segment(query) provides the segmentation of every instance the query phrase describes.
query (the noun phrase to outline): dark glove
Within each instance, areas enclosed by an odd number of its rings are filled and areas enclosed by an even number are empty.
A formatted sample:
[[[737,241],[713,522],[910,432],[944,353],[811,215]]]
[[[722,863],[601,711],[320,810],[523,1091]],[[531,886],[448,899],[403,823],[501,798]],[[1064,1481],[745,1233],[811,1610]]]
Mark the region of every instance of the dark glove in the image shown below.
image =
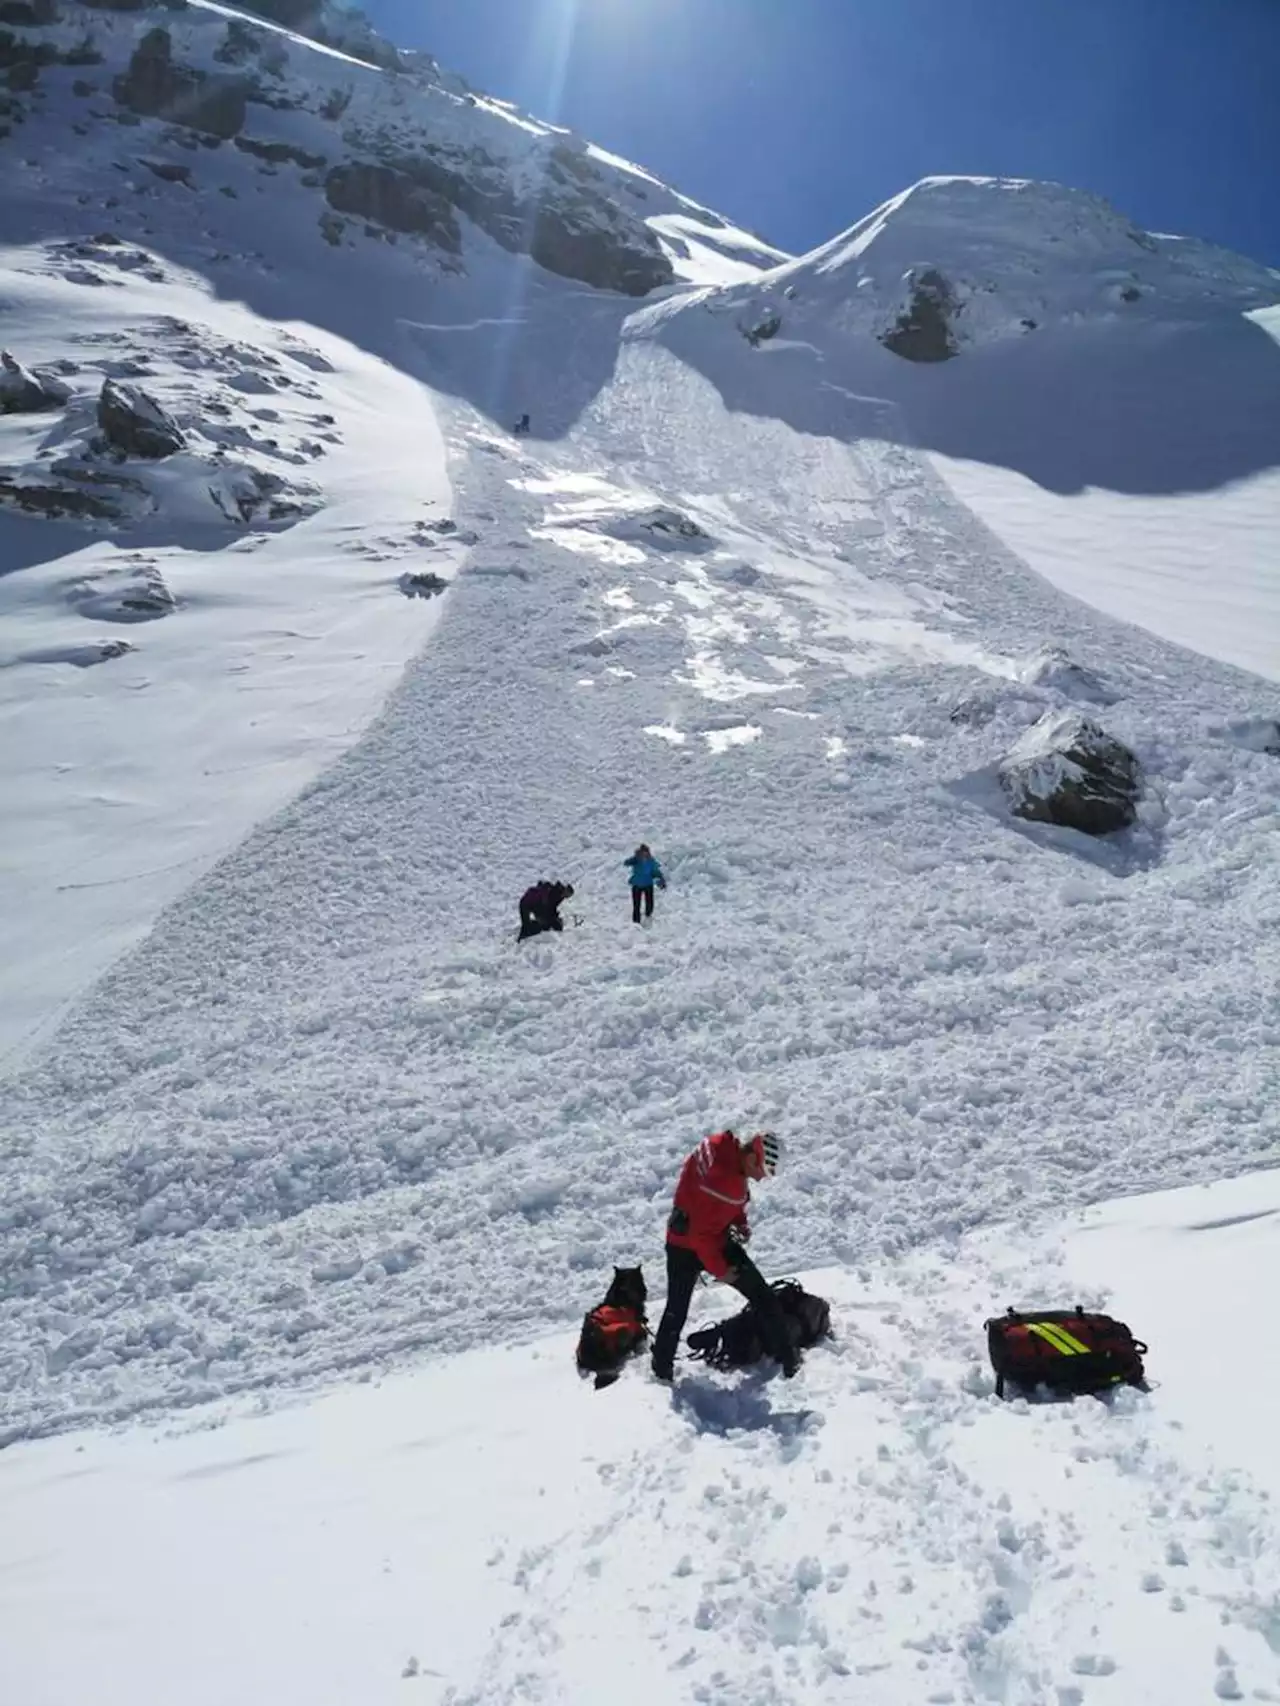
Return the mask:
[[[674,1208],[669,1218],[668,1225],[668,1232],[681,1236],[687,1235],[689,1228],[689,1218],[687,1212],[679,1208]]]
[[[728,1231],[728,1247],[731,1251],[735,1245],[744,1245],[749,1242],[751,1235],[749,1226],[743,1223],[731,1225]]]

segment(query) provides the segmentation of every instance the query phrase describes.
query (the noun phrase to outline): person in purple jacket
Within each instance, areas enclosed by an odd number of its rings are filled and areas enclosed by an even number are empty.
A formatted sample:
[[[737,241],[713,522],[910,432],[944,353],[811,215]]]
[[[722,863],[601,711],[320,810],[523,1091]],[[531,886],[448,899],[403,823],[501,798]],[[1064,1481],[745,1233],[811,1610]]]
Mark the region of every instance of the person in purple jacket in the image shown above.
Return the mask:
[[[633,923],[640,924],[642,904],[645,918],[653,917],[655,885],[665,890],[666,881],[658,862],[654,857],[647,843],[641,843],[633,854],[624,862],[630,872]]]

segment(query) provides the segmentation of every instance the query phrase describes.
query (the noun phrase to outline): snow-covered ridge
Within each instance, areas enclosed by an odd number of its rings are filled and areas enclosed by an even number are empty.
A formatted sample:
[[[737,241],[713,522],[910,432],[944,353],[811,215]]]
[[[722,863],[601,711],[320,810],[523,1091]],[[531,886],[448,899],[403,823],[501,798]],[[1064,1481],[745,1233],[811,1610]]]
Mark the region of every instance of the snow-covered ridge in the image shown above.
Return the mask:
[[[569,133],[471,90],[425,54],[400,54],[359,21],[330,8],[307,12],[315,41],[268,21],[212,3],[106,11],[71,0],[19,0],[19,29],[6,32],[6,56],[21,68],[0,120],[13,128],[51,114],[50,97],[72,96],[59,147],[67,154],[66,122],[94,143],[71,151],[81,156],[117,140],[105,126],[130,126],[178,172],[176,184],[207,194],[209,176],[191,157],[194,137],[213,147],[231,142],[299,175],[329,244],[361,243],[366,233],[414,241],[437,268],[463,267],[490,242],[581,282],[638,296],[685,276],[722,283],[778,263],[782,254],[657,182],[652,176]],[[271,8],[288,18],[294,7]]]
[[[818,321],[849,333],[874,336],[908,359],[939,360],[965,349],[1050,328],[1128,319],[1182,320],[1236,314],[1280,302],[1280,273],[1209,243],[1143,232],[1100,197],[1052,183],[1002,178],[936,177],[923,180],[873,211],[846,232],[733,294],[746,331],[763,338],[800,335],[797,329]]]

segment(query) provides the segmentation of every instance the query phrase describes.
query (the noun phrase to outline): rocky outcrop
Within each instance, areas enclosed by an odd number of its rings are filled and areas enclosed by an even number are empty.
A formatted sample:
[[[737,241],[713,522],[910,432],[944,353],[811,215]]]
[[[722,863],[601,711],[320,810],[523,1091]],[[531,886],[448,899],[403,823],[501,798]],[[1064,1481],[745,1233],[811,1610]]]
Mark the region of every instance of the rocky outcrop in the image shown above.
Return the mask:
[[[400,574],[398,583],[400,590],[408,598],[429,598],[440,595],[447,590],[449,583],[440,577],[428,571],[413,571]]]
[[[69,387],[51,375],[34,373],[26,369],[7,351],[0,351],[0,414],[33,413],[60,408],[70,395]]]
[[[235,148],[271,164],[292,163],[305,171],[321,171],[327,163],[325,156],[311,153],[299,147],[280,141],[261,141],[250,137],[236,136]]]
[[[956,305],[952,288],[936,268],[928,268],[916,274],[908,274],[906,281],[910,294],[908,305],[891,328],[882,335],[880,341],[892,352],[913,362],[934,363],[948,360],[958,352],[951,327]]]
[[[1047,713],[1016,743],[999,767],[999,779],[1015,814],[1027,820],[1057,824],[1100,837],[1133,824],[1142,785],[1140,764],[1132,751],[1083,714],[1069,711]]]
[[[186,440],[181,430],[159,403],[139,386],[108,379],[104,382],[98,405],[98,424],[109,446],[123,455],[152,460],[162,459],[185,448]]]
[[[452,206],[445,197],[405,174],[387,167],[360,163],[351,163],[332,169],[325,180],[326,199],[335,211],[357,215],[398,232],[425,236],[452,254],[461,251],[461,234]]]
[[[176,608],[176,602],[160,572],[154,565],[145,562],[132,564],[124,569],[106,572],[73,584],[67,595],[69,603],[82,615],[93,620],[132,624],[156,620],[171,615]]]
[[[526,253],[547,270],[599,288],[639,297],[674,280],[674,270],[656,237],[643,223],[623,221],[614,203],[594,183],[594,173],[585,175],[575,156],[573,167],[551,152],[543,178],[543,189],[533,202],[520,197],[513,188],[506,168],[481,149],[443,149],[388,156],[383,164],[462,213],[509,253]],[[368,138],[369,147],[377,147],[377,138]]]
[[[59,12],[53,0],[0,0],[0,24],[26,28],[36,28],[45,27],[59,21]]]
[[[55,464],[46,475],[27,477],[0,472],[0,504],[7,504],[28,513],[55,519],[116,522],[135,518],[152,507],[149,497],[140,483],[125,476],[73,466],[64,468]]]
[[[226,141],[244,127],[248,85],[241,77],[212,75],[173,63],[171,37],[165,28],[147,30],[131,57],[127,71],[113,81],[116,101],[133,113],[162,119]]]

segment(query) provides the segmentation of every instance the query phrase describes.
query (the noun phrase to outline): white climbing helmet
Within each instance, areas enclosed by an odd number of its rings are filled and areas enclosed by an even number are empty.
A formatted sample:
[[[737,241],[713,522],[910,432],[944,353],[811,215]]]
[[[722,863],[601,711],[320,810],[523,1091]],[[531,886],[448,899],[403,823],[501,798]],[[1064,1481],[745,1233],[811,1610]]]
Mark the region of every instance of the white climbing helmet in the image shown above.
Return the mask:
[[[772,1131],[755,1133],[749,1143],[766,1176],[772,1176],[776,1174],[781,1152],[781,1143]]]

